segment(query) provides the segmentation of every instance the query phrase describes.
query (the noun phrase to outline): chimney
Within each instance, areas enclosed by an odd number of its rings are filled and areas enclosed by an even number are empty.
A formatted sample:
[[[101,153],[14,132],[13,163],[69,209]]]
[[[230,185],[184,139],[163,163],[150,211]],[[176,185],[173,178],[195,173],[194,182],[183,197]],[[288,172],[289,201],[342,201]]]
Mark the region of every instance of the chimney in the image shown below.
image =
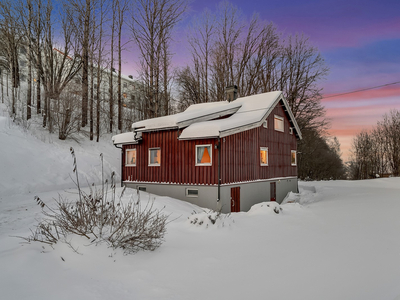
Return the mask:
[[[233,101],[237,99],[237,86],[235,85],[231,86],[226,87],[226,98],[228,102],[229,102]]]
[[[133,76],[132,75],[128,75],[129,78],[132,79],[133,79]]]

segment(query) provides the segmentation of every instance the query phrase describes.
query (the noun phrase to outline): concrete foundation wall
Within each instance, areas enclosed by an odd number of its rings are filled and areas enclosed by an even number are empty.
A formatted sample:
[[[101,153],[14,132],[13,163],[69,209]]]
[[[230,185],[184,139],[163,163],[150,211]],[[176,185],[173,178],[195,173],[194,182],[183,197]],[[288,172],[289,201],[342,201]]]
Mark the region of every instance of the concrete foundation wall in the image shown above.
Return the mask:
[[[169,184],[149,183],[123,182],[128,187],[137,189],[140,188],[145,188],[147,192],[162,196],[167,196],[189,202],[205,208],[209,208],[214,210],[218,210],[222,209],[222,212],[227,213],[231,212],[231,188],[236,187],[240,187],[240,211],[248,211],[253,205],[261,202],[270,201],[270,182],[276,182],[276,201],[280,204],[290,191],[297,192],[297,178],[291,177],[292,178],[277,179],[234,184],[221,186],[220,191],[221,199],[217,203],[218,190],[218,186],[194,185],[185,185]],[[188,190],[197,190],[197,196],[193,195],[188,195]]]
[[[218,186],[192,185],[163,184],[153,183],[143,183],[123,182],[128,187],[138,189],[139,187],[146,188],[146,192],[162,196],[167,196],[181,200],[186,201],[204,208],[209,208],[214,210],[218,209],[217,197],[218,191]],[[197,197],[192,195],[187,195],[187,189],[199,191]]]

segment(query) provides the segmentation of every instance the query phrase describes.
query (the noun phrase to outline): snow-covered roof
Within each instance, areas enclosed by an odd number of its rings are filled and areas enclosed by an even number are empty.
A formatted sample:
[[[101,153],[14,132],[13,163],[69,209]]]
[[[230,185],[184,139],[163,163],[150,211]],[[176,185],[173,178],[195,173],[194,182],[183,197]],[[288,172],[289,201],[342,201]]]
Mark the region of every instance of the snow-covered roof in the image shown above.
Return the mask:
[[[126,144],[137,143],[139,139],[135,139],[135,133],[133,132],[125,132],[127,133],[123,133],[116,135],[115,134],[112,138],[112,140],[115,145],[120,144]]]
[[[239,98],[231,102],[226,101],[196,104],[192,105],[183,112],[173,115],[145,120],[133,123],[132,128],[134,132],[146,132],[151,131],[184,128],[179,137],[180,140],[222,137],[254,128],[259,127],[267,118],[279,101],[282,101],[288,114],[289,119],[296,132],[297,136],[301,139],[301,133],[293,115],[286,100],[283,96],[281,91],[275,91],[266,93]],[[116,136],[113,137],[114,144],[118,144],[127,143],[128,135],[120,138]],[[131,142],[138,142],[132,138]],[[124,142],[116,142],[120,140]]]
[[[219,102],[215,102],[196,104],[190,106],[183,112],[172,115],[149,119],[133,123],[132,128],[135,131],[150,131],[177,128],[183,128],[189,126],[194,123],[203,121],[207,121],[229,115],[233,114],[240,108],[241,104],[227,101],[223,101]]]

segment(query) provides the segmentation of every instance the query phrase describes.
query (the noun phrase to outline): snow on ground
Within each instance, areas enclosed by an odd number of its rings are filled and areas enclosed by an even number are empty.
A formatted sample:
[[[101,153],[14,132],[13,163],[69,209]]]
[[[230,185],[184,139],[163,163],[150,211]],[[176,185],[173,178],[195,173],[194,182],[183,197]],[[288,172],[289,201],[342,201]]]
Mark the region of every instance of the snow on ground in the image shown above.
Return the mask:
[[[106,245],[88,246],[86,240],[71,237],[72,244],[78,247],[79,255],[64,244],[58,244],[53,248],[38,243],[26,244],[14,236],[27,236],[40,217],[40,208],[33,199],[34,194],[48,202],[59,193],[73,200],[75,196],[69,188],[72,161],[69,152],[70,140],[64,143],[53,138],[50,142],[14,126],[4,117],[0,118],[0,299],[108,299],[350,299],[371,299],[400,300],[400,178],[356,181],[300,182],[300,194],[291,194],[283,206],[268,202],[256,205],[250,211],[221,216],[215,224],[209,221],[216,215],[194,205],[167,197],[160,197],[140,192],[141,200],[154,199],[156,208],[163,208],[173,221],[168,224],[164,244],[154,252],[140,252],[134,255],[123,255],[122,251],[109,249]],[[100,145],[83,141],[80,147],[73,143],[77,156],[79,170],[98,183],[99,152],[115,157],[106,158],[108,170],[119,171],[119,150],[113,148],[111,141]],[[136,190],[126,190],[124,198],[137,197]]]
[[[37,122],[32,122],[29,128],[24,130],[14,124],[7,115],[5,106],[0,103],[0,192],[1,190],[0,201],[2,196],[17,193],[32,193],[43,191],[62,189],[74,186],[70,178],[73,168],[73,161],[69,147],[73,147],[77,157],[78,169],[82,175],[82,184],[86,185],[85,178],[91,183],[101,183],[101,164],[100,153],[103,153],[103,164],[104,172],[108,177],[113,170],[120,174],[120,150],[114,147],[111,142],[111,136],[102,139],[97,143],[86,138],[82,138],[77,142],[69,140],[65,141],[59,140],[56,134],[49,135]]]

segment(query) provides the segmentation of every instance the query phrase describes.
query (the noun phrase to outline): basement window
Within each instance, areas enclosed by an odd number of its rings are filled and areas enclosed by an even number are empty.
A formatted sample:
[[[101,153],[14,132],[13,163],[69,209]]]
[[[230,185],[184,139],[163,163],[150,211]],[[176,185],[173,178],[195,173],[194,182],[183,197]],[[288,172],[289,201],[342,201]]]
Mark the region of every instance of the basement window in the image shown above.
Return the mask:
[[[263,166],[268,166],[268,148],[266,147],[260,147],[260,165]]]
[[[143,191],[146,192],[146,187],[144,186],[140,186],[137,188],[139,191]]]
[[[149,151],[149,166],[160,166],[161,156],[161,149],[159,148],[150,148]]]
[[[291,165],[293,166],[297,166],[297,154],[295,150],[291,150]]]
[[[212,164],[212,157],[211,144],[207,144],[209,145],[196,145],[196,166],[211,166]]]
[[[284,121],[283,117],[282,117],[275,115],[274,118],[274,127],[276,131],[279,131],[284,132]]]
[[[186,197],[198,197],[199,192],[198,189],[196,189],[186,188]]]
[[[127,149],[126,151],[126,155],[125,166],[136,166],[136,149]]]

